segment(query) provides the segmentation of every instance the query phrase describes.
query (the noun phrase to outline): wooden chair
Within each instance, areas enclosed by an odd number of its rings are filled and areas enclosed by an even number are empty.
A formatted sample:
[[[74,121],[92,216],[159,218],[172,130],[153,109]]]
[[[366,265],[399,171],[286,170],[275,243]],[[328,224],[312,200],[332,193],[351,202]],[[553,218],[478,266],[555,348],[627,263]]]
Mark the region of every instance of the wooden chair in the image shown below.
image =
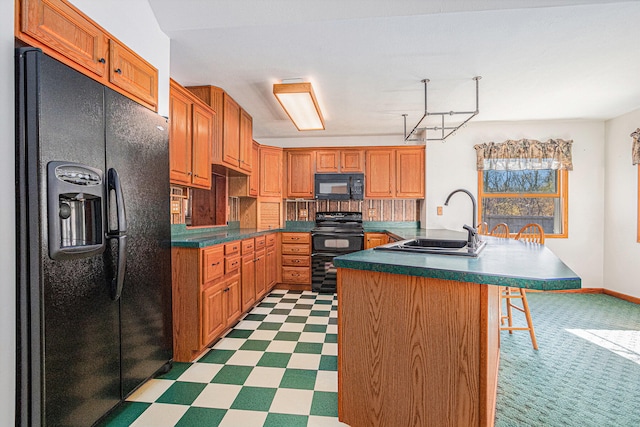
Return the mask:
[[[508,330],[510,334],[515,330],[528,330],[530,334],[533,347],[537,351],[538,346],[526,295],[526,289],[520,288],[507,287],[501,290],[501,300],[505,299],[507,314],[500,317],[501,323],[500,330]],[[536,244],[544,244],[544,232],[541,226],[535,223],[531,223],[524,226],[518,233],[514,239],[520,240]],[[527,323],[527,327],[513,327],[512,309],[524,312]],[[513,303],[517,299],[522,300],[522,307]],[[508,326],[503,326],[506,319]]]
[[[477,228],[477,232],[478,234],[487,235],[489,234],[488,226],[487,222],[481,222],[478,226]]]
[[[544,232],[542,228],[539,224],[535,223],[529,223],[520,229],[520,230],[514,239],[518,240],[534,243],[544,244],[545,237]]]
[[[490,234],[491,236],[503,238],[509,238],[510,236],[510,232],[507,224],[503,223],[498,223],[500,224],[495,225],[491,231]]]

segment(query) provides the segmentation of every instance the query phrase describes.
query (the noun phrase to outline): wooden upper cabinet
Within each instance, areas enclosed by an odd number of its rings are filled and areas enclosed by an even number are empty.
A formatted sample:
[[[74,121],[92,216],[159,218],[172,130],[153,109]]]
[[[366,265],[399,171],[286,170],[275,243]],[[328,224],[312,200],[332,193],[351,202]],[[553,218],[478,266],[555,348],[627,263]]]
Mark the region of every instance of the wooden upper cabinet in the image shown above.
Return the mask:
[[[17,0],[16,5],[16,37],[32,46],[40,48],[47,54],[59,60],[69,66],[147,107],[156,111],[158,106],[158,70],[115,38],[66,0]]]
[[[211,178],[210,153],[215,113],[205,105],[201,103],[177,83],[171,80],[170,87],[169,136],[170,182],[189,186],[209,189],[211,185]]]
[[[316,173],[335,173],[339,172],[340,164],[340,152],[337,150],[320,151],[320,150],[316,152]]]
[[[398,149],[396,152],[396,198],[423,198],[425,195],[425,148],[416,148],[414,149]]]
[[[191,86],[185,88],[192,93],[206,104],[210,106],[216,114],[214,120],[214,130],[211,149],[211,164],[222,165],[223,149],[223,117],[224,113],[223,109],[224,101],[224,92],[221,88],[213,86]]]
[[[102,29],[67,2],[59,0],[20,0],[21,9],[20,31],[99,76],[106,76],[108,53],[108,37]]]
[[[249,195],[254,197],[258,196],[259,192],[260,178],[260,145],[256,142],[252,140],[252,162],[253,166],[251,174],[249,176]]]
[[[225,93],[223,95],[223,136],[222,163],[237,169],[240,164],[240,107],[230,96]]]
[[[193,134],[192,139],[192,167],[193,173],[192,182],[194,186],[206,188],[210,188],[211,184],[211,177],[210,150],[213,133],[213,112],[197,104],[194,104],[192,114],[192,130]]]
[[[313,198],[314,192],[314,180],[315,160],[315,151],[311,150],[306,151],[287,151],[287,197],[296,198]]]
[[[260,163],[259,168],[260,174],[259,183],[260,187],[259,191],[259,195],[263,197],[282,197],[282,186],[283,154],[283,150],[277,147],[261,146],[260,149]]]
[[[239,136],[239,165],[240,169],[248,173],[251,173],[253,165],[252,154],[253,139],[252,128],[252,118],[244,109],[240,109]]]
[[[172,85],[171,87],[169,105],[169,135],[170,157],[170,179],[171,183],[191,185],[192,144],[191,137],[192,133],[191,128],[191,115],[192,103],[188,96],[179,91]]]
[[[141,99],[153,106],[153,110],[157,110],[158,91],[158,72],[154,67],[125,46],[119,43],[114,40],[110,40],[109,44],[110,54],[110,63],[109,78],[112,83]]]
[[[363,150],[340,150],[340,171],[344,173],[363,173],[365,170],[365,156]]]
[[[395,149],[376,149],[366,151],[366,160],[367,174],[365,180],[365,198],[392,198],[395,194]]]

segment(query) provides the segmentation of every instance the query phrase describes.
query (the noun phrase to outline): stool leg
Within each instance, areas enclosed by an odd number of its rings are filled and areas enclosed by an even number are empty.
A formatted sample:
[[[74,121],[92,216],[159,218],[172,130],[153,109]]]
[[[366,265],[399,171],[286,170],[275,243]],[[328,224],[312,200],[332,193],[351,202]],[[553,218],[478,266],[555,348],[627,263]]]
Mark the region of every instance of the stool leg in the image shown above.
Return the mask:
[[[508,287],[507,286],[506,293],[507,297],[506,300],[508,327],[511,328],[513,327],[512,306],[511,299],[512,293],[512,289]],[[513,329],[509,329],[509,334],[513,333]]]
[[[537,342],[530,312],[527,298],[526,297],[526,292],[524,288],[521,291],[523,306],[528,326],[530,333],[532,343],[535,350],[538,350],[538,346]]]

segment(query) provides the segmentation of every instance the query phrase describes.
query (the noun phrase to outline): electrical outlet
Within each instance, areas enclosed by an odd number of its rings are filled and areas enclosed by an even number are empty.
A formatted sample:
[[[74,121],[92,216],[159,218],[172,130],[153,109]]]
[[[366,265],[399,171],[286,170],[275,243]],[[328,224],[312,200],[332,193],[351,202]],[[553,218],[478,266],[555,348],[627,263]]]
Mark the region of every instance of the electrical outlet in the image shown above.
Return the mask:
[[[368,216],[371,217],[375,217],[376,215],[376,209],[374,208],[370,208],[368,211]]]
[[[437,215],[441,216],[442,214],[443,216],[443,207],[441,206],[437,206]]]
[[[308,216],[308,210],[306,209],[299,209],[299,218],[307,218]]]

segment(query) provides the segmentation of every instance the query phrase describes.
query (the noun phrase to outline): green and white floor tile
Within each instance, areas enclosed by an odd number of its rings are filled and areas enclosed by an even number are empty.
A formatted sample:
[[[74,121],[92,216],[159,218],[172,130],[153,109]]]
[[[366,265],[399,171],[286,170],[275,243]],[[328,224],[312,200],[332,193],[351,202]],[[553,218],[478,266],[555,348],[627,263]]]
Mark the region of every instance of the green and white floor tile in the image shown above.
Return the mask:
[[[109,426],[180,426],[243,426],[310,426],[347,426],[337,420],[337,301],[335,295],[301,291],[276,291],[266,297],[206,353],[193,363],[176,363],[170,372],[144,384],[103,424]]]

